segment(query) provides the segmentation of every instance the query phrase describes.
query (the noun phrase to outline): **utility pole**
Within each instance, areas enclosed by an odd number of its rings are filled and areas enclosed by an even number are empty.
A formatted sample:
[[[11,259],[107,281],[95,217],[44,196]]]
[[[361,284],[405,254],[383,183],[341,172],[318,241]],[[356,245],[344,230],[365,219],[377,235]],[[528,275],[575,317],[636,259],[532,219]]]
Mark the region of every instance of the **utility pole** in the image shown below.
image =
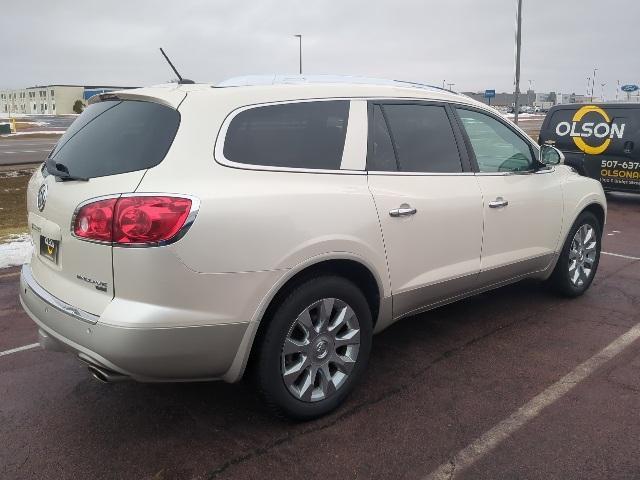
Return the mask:
[[[521,34],[522,12],[522,0],[517,0],[516,36],[516,54],[515,77],[514,107],[514,123],[517,124],[520,104],[519,100],[520,90],[520,68],[521,46]]]
[[[599,68],[594,68],[592,80],[591,97],[591,102],[593,102],[595,86],[596,73],[598,69]]]
[[[302,34],[297,34],[293,36],[296,37],[299,39],[299,74],[302,75]]]

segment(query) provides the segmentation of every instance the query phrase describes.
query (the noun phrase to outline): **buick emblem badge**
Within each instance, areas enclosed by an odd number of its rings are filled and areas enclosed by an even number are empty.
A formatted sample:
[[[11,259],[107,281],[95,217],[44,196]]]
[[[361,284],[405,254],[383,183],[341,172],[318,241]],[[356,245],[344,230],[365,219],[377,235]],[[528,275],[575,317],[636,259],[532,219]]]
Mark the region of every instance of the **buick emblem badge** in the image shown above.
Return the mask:
[[[37,206],[40,212],[44,210],[48,193],[48,188],[46,183],[42,184],[38,192],[37,199]]]

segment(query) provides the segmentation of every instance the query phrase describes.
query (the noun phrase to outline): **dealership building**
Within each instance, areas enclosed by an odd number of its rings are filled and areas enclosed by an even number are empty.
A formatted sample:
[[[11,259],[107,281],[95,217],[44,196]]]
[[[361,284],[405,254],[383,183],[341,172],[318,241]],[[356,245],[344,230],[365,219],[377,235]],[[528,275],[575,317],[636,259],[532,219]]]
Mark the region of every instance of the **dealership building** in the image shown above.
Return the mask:
[[[102,93],[132,87],[106,86],[51,85],[38,86],[21,89],[0,90],[0,113],[6,113],[18,115],[23,114],[36,114],[57,115],[74,113],[73,106],[76,101],[80,100],[86,105],[87,101],[91,96]]]

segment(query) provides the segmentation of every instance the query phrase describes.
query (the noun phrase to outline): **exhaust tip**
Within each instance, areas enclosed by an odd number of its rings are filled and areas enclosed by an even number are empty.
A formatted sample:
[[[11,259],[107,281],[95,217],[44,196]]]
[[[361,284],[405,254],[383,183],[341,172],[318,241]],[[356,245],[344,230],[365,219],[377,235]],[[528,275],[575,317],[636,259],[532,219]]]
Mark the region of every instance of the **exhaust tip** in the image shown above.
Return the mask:
[[[92,377],[101,382],[102,383],[110,383],[108,378],[103,372],[96,368],[92,366],[88,366],[88,370]]]
[[[89,365],[88,368],[89,373],[97,380],[103,383],[114,383],[129,380],[129,377],[116,372],[110,370],[104,369],[95,365]]]

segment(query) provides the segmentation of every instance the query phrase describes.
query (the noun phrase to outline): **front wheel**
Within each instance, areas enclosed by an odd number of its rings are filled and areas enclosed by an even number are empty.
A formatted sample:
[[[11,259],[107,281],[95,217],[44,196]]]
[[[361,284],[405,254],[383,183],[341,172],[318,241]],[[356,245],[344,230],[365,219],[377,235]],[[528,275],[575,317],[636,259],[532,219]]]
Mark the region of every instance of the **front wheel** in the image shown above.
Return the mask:
[[[326,414],[341,404],[365,370],[371,346],[372,320],[369,306],[362,292],[351,282],[341,277],[324,276],[311,279],[293,289],[271,316],[260,346],[256,366],[256,378],[259,389],[268,406],[278,414],[299,420],[309,420]]]
[[[573,297],[582,295],[589,287],[596,273],[599,262],[601,249],[602,229],[596,217],[591,212],[583,212],[577,219],[568,235],[553,273],[550,279],[550,283],[557,292],[566,296]]]

